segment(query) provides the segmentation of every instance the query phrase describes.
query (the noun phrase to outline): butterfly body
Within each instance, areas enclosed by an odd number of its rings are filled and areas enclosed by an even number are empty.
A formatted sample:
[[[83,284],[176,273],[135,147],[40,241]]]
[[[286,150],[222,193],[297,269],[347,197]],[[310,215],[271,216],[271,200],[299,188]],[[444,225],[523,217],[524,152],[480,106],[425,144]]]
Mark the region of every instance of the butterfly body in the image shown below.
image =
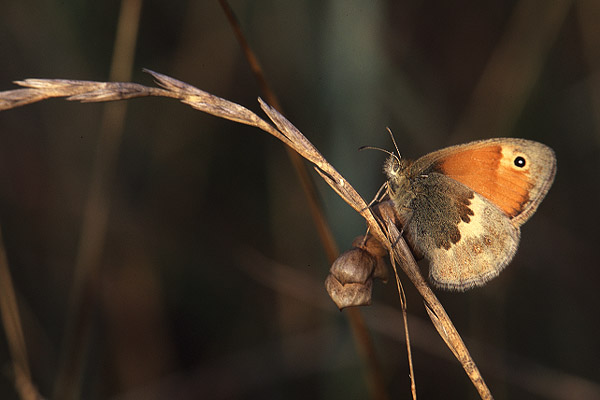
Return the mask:
[[[388,178],[388,194],[393,202],[408,239],[416,250],[424,255],[430,262],[430,279],[439,287],[455,290],[463,290],[482,285],[496,276],[514,257],[520,238],[520,227],[535,211],[551,185],[556,171],[556,161],[553,150],[542,144],[521,139],[490,139],[447,148],[429,154],[413,162],[391,156],[385,163],[384,170]]]

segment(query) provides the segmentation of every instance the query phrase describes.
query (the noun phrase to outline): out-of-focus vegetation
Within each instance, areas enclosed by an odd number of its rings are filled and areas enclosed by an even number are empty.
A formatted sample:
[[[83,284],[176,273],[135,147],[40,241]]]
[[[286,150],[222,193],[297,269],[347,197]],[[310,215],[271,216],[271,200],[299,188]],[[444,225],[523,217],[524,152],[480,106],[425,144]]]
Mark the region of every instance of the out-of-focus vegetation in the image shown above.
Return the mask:
[[[232,0],[231,4],[288,117],[368,200],[382,184],[383,153],[356,151],[363,144],[392,149],[385,127],[392,128],[403,156],[412,158],[451,144],[490,137],[513,136],[537,140],[555,148],[558,160],[557,180],[535,216],[522,229],[522,243],[515,259],[500,276],[485,287],[460,294],[438,293],[496,398],[583,398],[600,393],[598,296],[599,264],[595,251],[599,237],[600,60],[599,5],[594,1],[370,1],[297,2]],[[281,144],[258,130],[208,116],[170,99],[130,99],[122,140],[109,191],[109,221],[95,288],[99,294],[82,384],[82,399],[187,398],[366,398],[368,391],[347,321],[327,297],[322,283],[329,269],[300,187]],[[51,100],[0,113],[0,222],[23,324],[33,380],[42,395],[51,397],[59,368],[81,228],[104,105]],[[107,80],[119,10],[119,2],[7,0],[0,5],[0,91],[13,89],[12,81],[33,78]],[[141,71],[146,66],[258,111],[257,97],[261,94],[217,1],[150,1],[143,3],[132,80],[150,85],[152,79]],[[406,284],[418,394],[424,398],[476,398],[474,389],[431,325],[417,294]],[[395,285],[375,285],[376,305],[362,310],[374,338],[391,398],[409,396],[408,368]],[[319,180],[324,207],[340,248],[347,248],[354,237],[364,233],[364,222]],[[0,334],[0,399],[16,399],[8,344]]]

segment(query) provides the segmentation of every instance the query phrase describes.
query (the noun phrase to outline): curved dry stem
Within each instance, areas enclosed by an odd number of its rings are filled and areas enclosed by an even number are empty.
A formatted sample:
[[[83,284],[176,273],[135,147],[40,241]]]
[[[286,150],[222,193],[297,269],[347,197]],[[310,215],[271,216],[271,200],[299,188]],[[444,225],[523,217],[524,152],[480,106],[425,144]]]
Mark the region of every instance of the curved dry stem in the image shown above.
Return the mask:
[[[28,80],[15,83],[28,86],[34,85],[39,92],[18,103],[14,102],[10,108],[51,97],[65,97],[69,100],[76,100],[88,102],[148,96],[160,96],[174,98],[199,110],[216,116],[258,128],[274,136],[286,144],[303,157],[315,165],[315,169],[337,194],[365,219],[371,232],[381,243],[385,245],[420,293],[433,318],[434,324],[465,370],[483,399],[492,399],[491,394],[461,338],[441,304],[420,273],[412,254],[393,223],[389,220],[381,224],[363,199],[346,179],[329,163],[303,134],[278,112],[259,98],[259,104],[275,126],[271,125],[246,108],[237,104],[210,94],[178,80],[149,70],[144,70],[152,75],[163,89],[152,88],[130,83],[107,83],[84,81],[72,81],[44,79]],[[10,92],[0,92],[0,110],[7,109],[1,106],[14,95]],[[102,87],[102,96],[98,95],[98,87]]]
[[[362,357],[363,363],[366,367],[365,371],[367,384],[371,399],[385,400],[389,398],[386,387],[380,363],[377,357],[373,341],[362,314],[358,308],[351,308],[345,313],[351,326],[358,352]],[[321,242],[330,264],[333,264],[339,255],[339,251],[330,227],[325,217],[322,206],[318,198],[315,183],[300,155],[289,147],[286,147],[288,157],[296,173],[302,188]],[[218,0],[226,16],[253,73],[262,93],[270,104],[277,110],[282,113],[282,109],[279,100],[266,79],[257,57],[247,42],[233,11],[226,0]],[[411,367],[411,378],[413,373]]]
[[[381,227],[371,210],[363,199],[345,179],[329,164],[309,141],[286,119],[259,99],[262,107],[269,117],[284,134],[294,142],[293,148],[315,165],[317,171],[323,178],[347,203],[364,217],[372,234],[385,245],[411,280],[423,298],[430,314],[435,316],[434,325],[463,367],[476,388],[483,399],[491,399],[492,396],[468,350],[441,304],[421,274],[411,252],[390,218],[386,222],[386,233]]]

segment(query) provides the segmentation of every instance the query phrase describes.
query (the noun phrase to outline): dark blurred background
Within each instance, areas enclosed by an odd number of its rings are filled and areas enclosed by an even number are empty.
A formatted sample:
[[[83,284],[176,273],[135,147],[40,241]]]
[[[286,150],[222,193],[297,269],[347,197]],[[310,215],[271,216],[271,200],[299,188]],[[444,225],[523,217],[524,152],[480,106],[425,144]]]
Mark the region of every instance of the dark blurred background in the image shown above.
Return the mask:
[[[402,155],[411,159],[445,146],[489,137],[508,136],[538,140],[556,149],[558,163],[556,182],[534,217],[523,227],[520,251],[507,269],[487,286],[464,293],[437,292],[479,366],[494,396],[499,399],[569,399],[600,398],[599,260],[597,256],[600,216],[600,3],[596,1],[319,1],[231,0],[231,5],[288,117],[368,201],[383,182],[384,153],[356,151],[364,145],[393,149],[385,127],[392,128]],[[259,130],[215,118],[167,98],[130,99],[122,138],[109,190],[109,219],[95,286],[97,299],[83,376],[81,399],[315,398],[362,399],[370,396],[346,315],[327,298],[323,284],[329,267],[300,186],[281,143]],[[0,222],[21,314],[33,381],[42,395],[52,398],[68,326],[70,294],[104,105],[50,100],[0,113]],[[120,4],[116,1],[5,0],[0,8],[0,90],[14,90],[13,81],[27,78],[108,79]],[[142,4],[132,81],[152,86],[152,78],[141,70],[146,66],[258,111],[259,88],[217,1],[151,1]],[[417,390],[420,398],[474,399],[479,397],[461,367],[433,329],[418,294],[403,275],[407,295]],[[372,307],[361,309],[374,340],[390,398],[410,398],[406,351],[395,284],[377,284]],[[343,251],[365,228],[363,220],[313,173],[337,243]],[[0,333],[0,399],[19,399],[14,387],[7,340]]]

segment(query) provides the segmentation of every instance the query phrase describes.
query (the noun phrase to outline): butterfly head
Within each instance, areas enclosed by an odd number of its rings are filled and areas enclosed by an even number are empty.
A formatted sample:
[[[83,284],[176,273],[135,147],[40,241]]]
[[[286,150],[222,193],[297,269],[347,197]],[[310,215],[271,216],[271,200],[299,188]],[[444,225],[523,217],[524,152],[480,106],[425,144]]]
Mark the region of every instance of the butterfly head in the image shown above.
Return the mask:
[[[397,197],[403,194],[411,193],[410,186],[410,182],[408,174],[408,171],[411,161],[405,159],[401,159],[395,155],[391,155],[386,161],[383,169],[388,178],[387,187],[388,185],[388,193],[392,200],[397,200]]]

